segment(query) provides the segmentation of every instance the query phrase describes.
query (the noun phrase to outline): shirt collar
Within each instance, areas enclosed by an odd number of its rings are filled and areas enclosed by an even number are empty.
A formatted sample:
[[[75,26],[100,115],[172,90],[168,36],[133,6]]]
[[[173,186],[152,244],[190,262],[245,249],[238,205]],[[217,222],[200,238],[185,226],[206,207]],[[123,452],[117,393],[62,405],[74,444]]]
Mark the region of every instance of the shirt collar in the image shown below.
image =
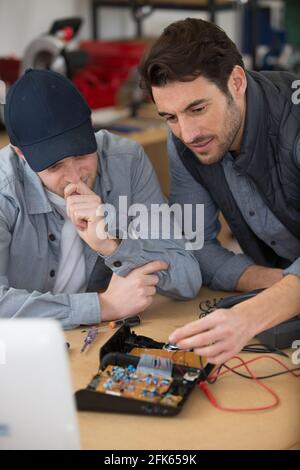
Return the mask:
[[[98,155],[98,176],[95,183],[94,188],[94,192],[95,190],[96,194],[101,194],[101,195],[104,199],[104,201],[109,194],[112,188],[112,183],[108,170],[108,164],[106,155],[102,152],[100,150],[98,146],[97,157]]]
[[[28,213],[33,214],[47,213],[52,212],[52,208],[44,189],[43,185],[39,177],[30,167],[27,162],[20,162],[23,164],[24,176],[24,190]]]

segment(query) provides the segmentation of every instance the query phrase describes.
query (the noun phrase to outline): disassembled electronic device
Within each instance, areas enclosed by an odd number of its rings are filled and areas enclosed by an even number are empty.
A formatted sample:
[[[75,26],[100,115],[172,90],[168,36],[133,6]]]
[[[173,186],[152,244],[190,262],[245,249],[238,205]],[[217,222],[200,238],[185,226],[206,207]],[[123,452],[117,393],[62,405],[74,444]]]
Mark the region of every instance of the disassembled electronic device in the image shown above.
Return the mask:
[[[138,335],[127,325],[123,325],[100,350],[100,366],[98,371],[85,389],[77,391],[75,395],[78,409],[88,411],[101,411],[163,416],[172,416],[179,413],[196,383],[207,378],[214,366],[206,363],[206,360],[189,351],[180,350],[173,345],[156,341],[149,337]]]

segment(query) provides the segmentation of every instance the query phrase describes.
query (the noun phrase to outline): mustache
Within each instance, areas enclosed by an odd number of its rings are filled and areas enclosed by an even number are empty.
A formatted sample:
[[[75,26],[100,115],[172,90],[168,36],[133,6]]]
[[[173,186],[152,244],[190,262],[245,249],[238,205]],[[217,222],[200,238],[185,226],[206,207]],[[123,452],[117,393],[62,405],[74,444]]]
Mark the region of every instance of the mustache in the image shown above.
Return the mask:
[[[186,145],[190,145],[191,146],[200,144],[200,145],[204,143],[209,141],[210,140],[215,136],[212,135],[208,135],[210,136],[198,136],[190,142],[186,143]]]

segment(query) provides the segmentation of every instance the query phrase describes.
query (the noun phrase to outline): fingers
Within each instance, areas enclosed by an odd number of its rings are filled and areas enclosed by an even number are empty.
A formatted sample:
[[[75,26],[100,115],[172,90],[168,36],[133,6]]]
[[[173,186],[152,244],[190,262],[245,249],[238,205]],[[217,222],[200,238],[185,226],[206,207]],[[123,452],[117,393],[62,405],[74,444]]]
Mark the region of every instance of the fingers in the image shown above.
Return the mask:
[[[77,194],[77,185],[71,183],[67,185],[64,190],[64,197],[65,199],[72,195]]]
[[[188,338],[197,334],[203,333],[213,328],[218,323],[218,319],[213,316],[211,313],[210,315],[204,318],[191,322],[180,328],[179,328],[172,333],[169,338],[169,343],[176,344],[183,339]]]
[[[155,285],[147,285],[145,282],[146,277],[144,275],[144,279],[137,279],[137,281],[133,283],[135,294],[136,292],[136,295],[142,298],[146,298],[150,296],[154,296],[156,293],[156,289]]]
[[[248,327],[248,323],[244,321],[249,317],[242,317],[240,312],[233,309],[219,309],[202,319],[192,322],[174,331],[169,338],[170,342],[177,345],[181,349],[193,349],[196,354],[206,357],[208,362],[219,365],[230,359],[242,349],[252,336],[251,332]]]
[[[207,362],[214,364],[220,364],[218,361],[223,358],[225,353],[230,349],[230,339],[228,342],[223,325],[223,314],[219,311],[217,315],[213,313],[206,317],[187,324],[183,327],[176,330],[170,335],[169,339],[170,343],[174,344],[181,349],[193,349],[194,353],[198,355],[206,358]]]
[[[78,204],[85,204],[89,206],[89,207],[93,207],[95,211],[97,211],[99,207],[99,212],[102,204],[100,197],[95,194],[81,196],[83,195],[75,195],[73,194],[65,198],[67,207],[71,207],[74,206]],[[103,209],[101,212],[103,213]]]
[[[222,354],[226,351],[226,344],[222,341],[221,341],[212,345],[201,348],[194,348],[194,353],[200,356],[208,358],[213,358],[218,356]]]
[[[143,283],[141,283],[139,278],[121,277],[114,273],[112,276],[108,289],[102,294],[100,294],[101,298],[101,303],[102,313],[104,313],[104,317],[111,319],[134,315],[142,312],[148,308],[152,303],[156,290],[154,286],[147,286]]]
[[[168,269],[169,265],[164,261],[155,261],[148,263],[141,267],[136,269],[135,271],[144,274],[151,274],[157,271],[164,270]]]
[[[93,223],[97,221],[101,221],[102,217],[99,217],[97,210],[99,202],[99,197],[89,196],[88,195],[88,200],[84,199],[82,200],[83,196],[70,196],[66,201],[66,211],[68,216],[76,227],[82,229],[82,221]],[[85,195],[84,198],[87,198]]]
[[[64,190],[64,197],[66,198],[72,195],[95,195],[95,193],[91,190],[87,184],[80,180],[77,184],[71,183],[66,186]]]
[[[147,286],[156,286],[159,282],[159,277],[155,275],[146,275],[148,276],[144,276],[144,284]]]
[[[67,202],[66,208],[67,214],[69,217],[74,216],[76,217],[78,211],[84,211],[86,210],[90,212],[94,211],[93,212],[96,217],[96,212],[94,208],[90,206],[91,205],[87,202],[83,202],[74,204],[70,204]]]
[[[82,221],[94,222],[96,221],[96,217],[95,212],[93,209],[89,209],[88,207],[83,207],[85,208],[75,208],[71,210],[68,211],[68,214],[72,221],[74,225],[76,225]]]
[[[153,302],[153,296],[149,296],[147,297],[146,306],[144,310],[148,308]]]
[[[153,296],[148,296],[147,298],[146,296],[140,304],[139,309],[138,307],[137,312],[145,311],[148,307],[150,307],[153,301]]]
[[[91,195],[95,194],[89,187],[88,185],[81,180],[77,183],[77,192],[81,195]]]
[[[223,338],[223,333],[221,328],[215,328],[212,330],[199,334],[194,335],[176,342],[177,347],[181,349],[187,349],[202,348],[217,342]]]
[[[156,293],[156,288],[152,286],[150,287],[146,287],[145,290],[145,294],[147,297],[150,296],[154,296]]]

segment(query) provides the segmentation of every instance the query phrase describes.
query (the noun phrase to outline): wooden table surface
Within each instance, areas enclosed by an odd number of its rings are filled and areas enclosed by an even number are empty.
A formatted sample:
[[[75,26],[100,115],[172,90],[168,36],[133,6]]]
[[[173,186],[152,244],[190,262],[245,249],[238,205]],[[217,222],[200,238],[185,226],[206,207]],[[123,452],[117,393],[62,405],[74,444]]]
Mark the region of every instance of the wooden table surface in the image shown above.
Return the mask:
[[[96,412],[79,412],[78,417],[81,435],[82,449],[152,449],[276,449],[299,448],[300,432],[300,380],[289,375],[284,375],[264,381],[279,395],[280,403],[275,409],[257,412],[226,412],[215,409],[199,389],[195,388],[185,404],[180,414],[175,417],[155,417]],[[199,313],[199,301],[219,297],[223,294],[203,288],[197,299],[189,301],[177,301],[157,295],[152,306],[142,316],[142,324],[133,328],[138,334],[149,336],[159,341],[167,342],[169,333],[177,327],[197,318]],[[217,381],[211,388],[220,403],[225,407],[255,407],[269,405],[273,398],[252,381],[228,373]],[[98,368],[99,349],[110,337],[112,331],[104,328],[96,340],[86,352],[79,354],[85,334],[79,329],[66,332],[66,336],[71,345],[70,360],[74,390],[84,388]],[[272,361],[265,359],[252,366],[256,374],[264,375],[282,370]],[[242,356],[247,359],[255,356],[243,352]],[[287,364],[292,367],[290,361],[286,360]]]

